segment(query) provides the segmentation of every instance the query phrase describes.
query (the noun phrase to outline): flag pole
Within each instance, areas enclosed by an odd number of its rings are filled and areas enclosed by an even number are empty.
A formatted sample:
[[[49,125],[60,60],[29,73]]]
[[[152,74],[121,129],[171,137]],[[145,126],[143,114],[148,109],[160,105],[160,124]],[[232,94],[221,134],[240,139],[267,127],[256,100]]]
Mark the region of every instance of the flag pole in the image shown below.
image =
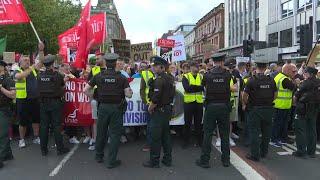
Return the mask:
[[[30,24],[39,42],[41,42],[41,41],[37,32],[31,20],[30,23]]]

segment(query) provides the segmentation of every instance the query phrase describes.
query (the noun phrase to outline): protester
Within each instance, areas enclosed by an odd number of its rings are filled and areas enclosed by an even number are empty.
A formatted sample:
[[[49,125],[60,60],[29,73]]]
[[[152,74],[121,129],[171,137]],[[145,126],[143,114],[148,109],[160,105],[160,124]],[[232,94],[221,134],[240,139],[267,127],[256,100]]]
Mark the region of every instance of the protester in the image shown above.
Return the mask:
[[[16,95],[17,109],[19,121],[19,135],[20,133],[19,147],[22,148],[26,147],[25,137],[27,128],[32,121],[32,125],[34,137],[33,144],[40,144],[39,132],[40,114],[39,93],[38,84],[37,80],[39,71],[42,66],[42,62],[44,58],[44,52],[43,54],[44,47],[43,43],[39,43],[39,56],[40,60],[39,63],[32,65],[31,64],[29,56],[22,56],[19,62],[20,68],[16,71],[14,75],[16,82]]]

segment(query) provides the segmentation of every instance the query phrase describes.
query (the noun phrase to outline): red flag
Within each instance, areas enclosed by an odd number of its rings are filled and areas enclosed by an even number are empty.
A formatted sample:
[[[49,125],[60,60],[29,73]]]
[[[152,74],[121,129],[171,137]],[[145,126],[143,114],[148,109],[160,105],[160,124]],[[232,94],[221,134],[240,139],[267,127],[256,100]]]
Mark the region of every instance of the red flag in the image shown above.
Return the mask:
[[[76,59],[74,65],[75,67],[80,68],[85,68],[86,66],[88,56],[89,52],[89,49],[87,49],[87,43],[88,45],[87,38],[87,24],[89,23],[90,19],[91,1],[92,0],[89,0],[82,12],[81,15],[80,19],[77,25],[79,27],[78,36],[80,37],[78,50],[76,55]]]
[[[79,38],[78,33],[79,27],[77,26],[73,26],[75,27],[71,28],[65,32],[59,35],[58,37],[58,41],[60,49],[59,48],[59,53],[63,58],[65,63],[68,63],[67,54],[67,50],[68,48],[72,48],[77,49],[79,45]]]
[[[30,21],[30,19],[21,1],[22,0],[0,0],[0,25],[16,24],[23,23],[29,23]]]
[[[104,42],[106,35],[106,15],[105,13],[101,13],[90,17],[90,22],[88,23],[87,38],[88,42],[87,47],[87,50],[96,45],[102,44]]]

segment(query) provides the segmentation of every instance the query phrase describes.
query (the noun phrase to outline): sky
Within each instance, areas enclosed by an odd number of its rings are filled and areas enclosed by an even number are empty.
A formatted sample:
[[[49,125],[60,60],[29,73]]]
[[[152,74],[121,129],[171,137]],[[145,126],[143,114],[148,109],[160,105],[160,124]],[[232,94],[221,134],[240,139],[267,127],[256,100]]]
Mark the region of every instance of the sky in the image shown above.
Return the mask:
[[[216,6],[225,1],[223,0],[114,0],[119,15],[123,22],[126,31],[127,39],[130,39],[132,44],[134,43],[153,42],[156,38],[160,38],[162,34],[170,30],[176,29],[179,25],[185,23],[190,24],[194,24],[202,17]],[[92,4],[93,6],[97,4],[97,0],[92,0]],[[81,0],[84,4],[88,0]]]

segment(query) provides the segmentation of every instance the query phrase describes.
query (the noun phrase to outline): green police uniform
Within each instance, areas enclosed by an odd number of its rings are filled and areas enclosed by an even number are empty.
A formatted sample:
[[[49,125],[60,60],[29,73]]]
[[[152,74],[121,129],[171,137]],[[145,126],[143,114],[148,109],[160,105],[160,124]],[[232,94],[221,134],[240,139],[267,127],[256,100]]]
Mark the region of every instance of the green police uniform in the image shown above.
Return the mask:
[[[172,113],[172,107],[173,99],[175,94],[174,81],[173,77],[164,72],[161,73],[156,75],[156,78],[153,83],[150,87],[149,97],[150,97],[151,104],[155,104],[157,105],[154,111],[150,116],[150,127],[151,139],[150,160],[144,163],[143,162],[143,166],[151,168],[158,168],[160,159],[161,147],[163,147],[164,156],[162,162],[166,166],[171,166],[172,160],[171,151],[172,153],[172,147],[170,133],[170,127],[169,123],[171,119]],[[167,65],[167,61],[159,57],[153,57],[152,59],[155,65]]]
[[[42,155],[45,156],[48,154],[48,146],[49,128],[51,127],[53,130],[56,146],[57,144],[57,154],[61,155],[69,152],[69,149],[64,147],[62,134],[61,133],[61,125],[63,117],[63,107],[64,85],[64,80],[63,75],[53,70],[50,66],[52,66],[56,57],[52,55],[50,55],[45,58],[44,63],[46,67],[46,71],[40,72],[38,80],[40,96],[40,143]]]
[[[6,90],[10,91],[15,89],[15,86],[13,80],[6,74],[2,74],[4,75],[0,75],[0,126],[0,168],[4,167],[2,161],[10,160],[14,158],[13,157],[10,145],[10,141],[8,135],[9,123],[10,115],[12,114],[10,111],[10,103],[12,100],[2,93],[1,88],[3,88]],[[6,64],[4,61],[0,61],[0,66],[6,67]]]
[[[247,157],[249,159],[255,161],[259,161],[261,157],[265,158],[268,152],[268,147],[270,140],[272,129],[272,118],[274,111],[273,106],[273,102],[277,89],[275,81],[270,77],[267,76],[262,73],[255,76],[249,79],[245,86],[244,93],[248,95],[248,101],[246,105],[248,110],[248,122],[250,142],[250,146],[251,150]],[[258,69],[260,65],[260,67],[264,69],[266,68],[266,63],[257,63]]]
[[[232,77],[230,73],[225,69],[219,66],[215,66],[212,70],[205,74],[203,81],[203,84],[206,90],[206,103],[203,126],[204,133],[201,156],[200,159],[196,161],[197,165],[204,168],[208,168],[210,167],[209,163],[212,143],[212,132],[216,129],[218,124],[221,140],[222,142],[221,147],[222,155],[221,159],[223,166],[227,167],[230,166],[230,155],[229,138],[230,124],[229,120],[231,108],[230,99],[231,92],[230,87],[230,82]],[[225,54],[216,54],[211,58],[216,62],[220,62],[225,60]]]
[[[301,157],[308,155],[311,157],[315,157],[317,135],[316,130],[316,125],[317,115],[319,110],[320,100],[320,80],[315,77],[317,73],[317,69],[309,67],[307,67],[306,72],[312,75],[311,77],[302,82],[301,86],[300,86],[295,94],[297,101],[295,121],[295,131],[296,137],[297,151],[293,153],[294,156]]]
[[[100,73],[92,78],[92,79],[89,83],[90,86],[93,87],[97,86],[97,100],[99,104],[98,109],[97,133],[96,142],[96,159],[98,163],[102,163],[104,155],[104,149],[107,138],[107,132],[110,138],[110,143],[108,155],[107,168],[113,168],[120,165],[122,161],[117,160],[117,156],[120,140],[121,135],[123,131],[123,112],[126,107],[125,98],[125,89],[130,88],[128,81],[121,73],[115,71],[115,63],[119,56],[116,54],[110,53],[103,56],[107,63],[107,70]]]

